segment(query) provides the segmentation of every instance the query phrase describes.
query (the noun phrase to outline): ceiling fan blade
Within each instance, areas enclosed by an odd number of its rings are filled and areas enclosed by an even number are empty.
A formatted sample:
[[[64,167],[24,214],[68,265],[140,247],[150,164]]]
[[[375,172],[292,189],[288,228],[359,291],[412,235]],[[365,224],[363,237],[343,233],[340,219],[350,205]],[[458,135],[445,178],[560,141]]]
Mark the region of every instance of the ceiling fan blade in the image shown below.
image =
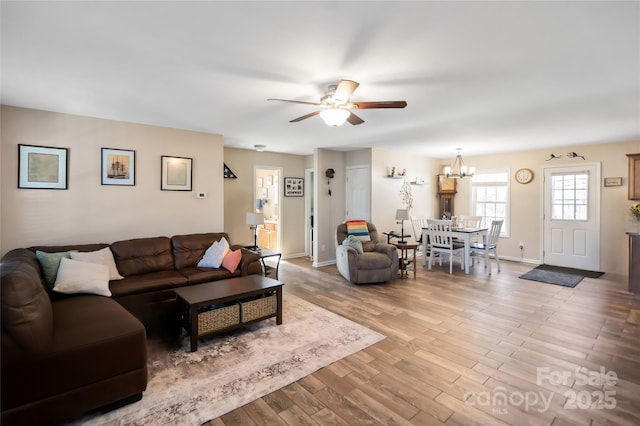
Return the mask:
[[[292,103],[296,103],[301,104],[318,106],[322,105],[321,103],[306,101],[302,101],[283,99],[277,99],[271,98],[266,100],[271,101],[280,101]]]
[[[353,102],[353,105],[360,109],[365,109],[386,108],[404,108],[408,105],[406,101],[373,101],[371,102]]]
[[[347,119],[348,122],[353,125],[358,125],[364,123],[364,120],[363,120],[352,112],[351,112],[348,118]]]
[[[356,82],[351,80],[341,80],[337,87],[333,96],[334,101],[337,103],[344,103],[348,102],[352,94],[360,84]]]
[[[317,115],[321,112],[319,111],[315,111],[310,113],[294,119],[293,119],[288,122],[298,122]]]

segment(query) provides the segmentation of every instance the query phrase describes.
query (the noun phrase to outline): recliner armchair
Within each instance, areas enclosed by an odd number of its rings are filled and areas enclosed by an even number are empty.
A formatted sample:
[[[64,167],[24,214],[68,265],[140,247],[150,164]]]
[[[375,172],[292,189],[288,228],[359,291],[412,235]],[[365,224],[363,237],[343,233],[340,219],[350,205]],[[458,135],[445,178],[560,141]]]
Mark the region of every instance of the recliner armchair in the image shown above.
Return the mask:
[[[366,223],[371,241],[362,242],[364,254],[359,254],[356,249],[341,244],[348,236],[346,223],[338,224],[337,231],[336,263],[339,271],[344,278],[354,284],[359,284],[385,282],[391,280],[396,279],[398,275],[399,265],[397,250],[395,246],[379,241],[378,231],[374,225],[368,222]]]

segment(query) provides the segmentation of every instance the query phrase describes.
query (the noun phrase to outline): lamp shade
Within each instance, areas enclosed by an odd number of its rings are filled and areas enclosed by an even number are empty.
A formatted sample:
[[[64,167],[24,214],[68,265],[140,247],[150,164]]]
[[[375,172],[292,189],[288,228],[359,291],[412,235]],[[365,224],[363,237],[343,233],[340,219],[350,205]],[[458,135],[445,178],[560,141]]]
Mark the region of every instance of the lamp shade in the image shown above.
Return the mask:
[[[409,211],[406,209],[397,209],[396,211],[396,215],[395,219],[398,221],[410,220],[409,219]]]
[[[246,223],[249,225],[259,225],[264,223],[264,217],[263,213],[259,213],[247,212],[246,215]]]
[[[340,126],[344,123],[351,113],[348,110],[339,108],[332,108],[328,109],[325,109],[320,112],[320,117],[324,120],[327,125],[335,127]]]

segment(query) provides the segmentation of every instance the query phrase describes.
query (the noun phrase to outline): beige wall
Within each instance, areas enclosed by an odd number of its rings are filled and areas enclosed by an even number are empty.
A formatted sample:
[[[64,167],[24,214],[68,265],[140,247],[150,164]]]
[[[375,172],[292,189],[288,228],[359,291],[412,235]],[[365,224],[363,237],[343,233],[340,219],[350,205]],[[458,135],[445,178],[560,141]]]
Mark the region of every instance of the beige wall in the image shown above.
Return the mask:
[[[316,150],[316,170],[318,170],[317,189],[318,196],[316,201],[318,220],[316,229],[317,233],[318,252],[317,264],[321,265],[335,262],[336,227],[345,220],[346,199],[345,182],[346,166],[368,165],[371,170],[371,220],[381,232],[401,229],[395,220],[396,209],[404,208],[401,198],[400,189],[404,180],[387,178],[388,167],[395,165],[401,169],[406,167],[408,180],[423,179],[423,185],[411,185],[414,204],[411,215],[418,217],[431,217],[434,206],[433,181],[439,166],[438,162],[424,157],[409,156],[404,153],[370,148],[349,152],[343,152],[321,149]],[[328,196],[327,180],[324,176],[324,171],[328,168],[333,168],[336,173],[330,184],[332,196]],[[413,233],[410,221],[405,221],[405,233]]]
[[[254,187],[254,167],[282,167],[283,172],[279,180],[279,194],[281,206],[280,228],[282,245],[281,249],[284,258],[301,256],[305,254],[305,226],[304,197],[284,197],[282,191],[283,177],[305,177],[305,166],[308,160],[306,156],[266,152],[259,152],[251,150],[231,148],[224,148],[224,161],[235,174],[238,179],[224,179],[224,217],[225,229],[230,233],[232,240],[241,243],[249,243],[253,241],[253,235],[246,222],[246,212],[255,210]]]
[[[336,233],[337,226],[345,220],[345,202],[346,190],[345,185],[346,153],[324,149],[316,149],[314,153],[314,168],[317,172],[315,206],[315,220],[316,238],[314,251],[317,255],[315,261],[316,265],[323,265],[335,263]],[[335,175],[328,185],[325,171],[332,167],[335,171]],[[331,195],[327,194],[330,187]]]
[[[409,215],[416,217],[433,218],[435,198],[434,180],[439,166],[437,162],[429,158],[411,155],[404,153],[379,149],[373,149],[372,162],[372,216],[372,222],[382,231],[395,230],[399,232],[401,228],[395,221],[396,209],[406,208],[402,203],[400,190],[405,180],[414,181],[418,178],[424,180],[423,185],[411,185],[414,203]],[[389,179],[388,174],[391,167],[395,167],[400,171],[406,168],[406,179]],[[404,225],[405,233],[410,234],[415,238],[410,222],[406,221]]]
[[[196,232],[225,231],[231,235],[232,243],[251,242],[252,234],[245,222],[245,213],[254,209],[253,190],[254,166],[283,167],[283,176],[304,177],[305,169],[311,166],[316,170],[316,264],[328,264],[335,260],[335,228],[344,220],[345,202],[345,167],[370,163],[372,178],[372,220],[381,230],[400,229],[395,222],[395,210],[402,207],[399,191],[403,180],[386,178],[389,167],[406,168],[409,180],[424,179],[424,185],[412,185],[414,201],[413,216],[434,217],[437,208],[435,178],[444,162],[378,149],[365,149],[350,153],[319,149],[311,157],[228,148],[223,148],[222,135],[216,135],[18,108],[2,106],[0,197],[0,250],[3,254],[12,248],[40,244],[111,242],[121,239]],[[534,181],[526,186],[511,182],[511,236],[500,241],[501,255],[513,259],[520,259],[519,241],[525,242],[524,261],[539,262],[541,258],[541,173],[550,153],[561,154],[573,151],[585,156],[589,162],[601,162],[602,177],[623,177],[623,187],[601,187],[601,270],[626,277],[628,265],[627,231],[637,229],[628,212],[631,201],[627,200],[627,153],[640,153],[640,141],[599,144],[464,158],[467,164],[482,168],[509,167],[511,175],[520,167],[530,167],[536,174]],[[70,148],[69,190],[17,189],[17,171],[18,143]],[[100,151],[102,147],[136,150],[136,185],[132,187],[104,186],[100,184]],[[305,217],[303,197],[281,197],[283,256],[292,257],[304,254]],[[193,157],[193,192],[160,191],[160,155]],[[455,201],[456,214],[468,214],[470,203],[469,180],[460,180]],[[336,174],[330,185],[333,196],[327,194],[326,168],[335,168]],[[239,178],[222,179],[223,159]],[[564,158],[553,161],[553,165],[574,164],[583,160]],[[208,192],[207,199],[196,199],[195,192]]]
[[[622,277],[628,275],[628,241],[625,232],[637,227],[629,213],[629,206],[634,202],[627,200],[628,182],[628,162],[625,154],[640,152],[640,141],[577,146],[474,157],[464,157],[466,164],[475,166],[479,169],[489,169],[499,167],[509,167],[511,176],[510,191],[511,199],[511,233],[509,238],[501,238],[500,243],[501,255],[514,259],[520,259],[519,241],[525,242],[524,261],[540,262],[542,258],[542,211],[543,169],[548,166],[575,165],[581,162],[601,163],[601,177],[623,177],[623,185],[618,187],[603,187],[602,178],[600,183],[601,199],[601,270],[609,274]],[[455,197],[455,214],[468,214],[471,200],[469,180],[463,179],[459,181],[458,192]],[[512,178],[518,168],[529,168],[534,171],[534,180],[528,184],[519,184]],[[587,159],[565,157],[567,152],[575,152]],[[546,162],[551,153],[564,157]]]
[[[136,237],[165,236],[196,232],[224,231],[223,164],[223,141],[220,135],[202,133],[12,107],[2,106],[2,147],[0,248],[3,254],[13,248],[41,244],[52,244],[109,242]],[[17,189],[18,161],[18,144],[38,145],[69,148],[69,190]],[[135,186],[101,186],[101,147],[136,150],[136,171]],[[193,157],[193,191],[160,191],[160,159],[161,155]],[[196,199],[195,191],[208,193],[207,199]]]

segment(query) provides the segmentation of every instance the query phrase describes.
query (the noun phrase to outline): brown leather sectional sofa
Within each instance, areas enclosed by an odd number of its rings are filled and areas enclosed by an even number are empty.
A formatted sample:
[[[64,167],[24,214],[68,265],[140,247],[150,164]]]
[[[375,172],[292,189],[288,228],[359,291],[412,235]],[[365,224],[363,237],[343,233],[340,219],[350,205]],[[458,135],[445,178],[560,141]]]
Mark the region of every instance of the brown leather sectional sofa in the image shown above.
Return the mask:
[[[237,270],[232,273],[225,269],[197,268],[197,263],[211,244],[223,237],[230,239],[226,233],[208,233],[176,236],[134,239],[105,244],[45,247],[12,250],[5,255],[0,263],[1,329],[1,425],[24,425],[55,424],[94,409],[132,402],[140,399],[147,384],[147,352],[145,327],[164,325],[180,330],[179,313],[174,291],[177,287],[263,272],[257,255],[245,250]],[[112,298],[95,295],[61,295],[48,289],[34,251],[58,252],[71,250],[94,251],[107,247],[111,248],[119,272],[125,279],[109,282]]]

